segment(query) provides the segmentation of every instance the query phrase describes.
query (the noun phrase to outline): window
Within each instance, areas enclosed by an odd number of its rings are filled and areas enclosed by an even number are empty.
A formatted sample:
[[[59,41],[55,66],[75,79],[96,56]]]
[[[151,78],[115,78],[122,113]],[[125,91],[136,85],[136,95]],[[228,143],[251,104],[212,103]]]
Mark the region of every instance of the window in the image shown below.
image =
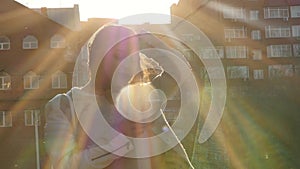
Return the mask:
[[[9,74],[5,72],[0,72],[0,90],[6,90],[10,89],[11,85],[11,79]]]
[[[224,58],[224,47],[222,46],[216,46],[215,48],[219,58]]]
[[[273,45],[267,46],[267,56],[270,57],[288,57],[292,56],[292,52],[291,45],[289,44],[284,44],[280,45]]]
[[[289,77],[293,76],[293,65],[269,65],[269,78],[276,78],[285,77]]]
[[[52,75],[52,88],[57,89],[63,88],[67,88],[67,75],[64,73],[60,71],[57,71],[56,73]]]
[[[293,25],[292,28],[292,36],[295,37],[300,37],[300,25]]]
[[[293,55],[296,57],[300,57],[300,44],[293,44]]]
[[[261,60],[262,58],[262,51],[258,49],[254,49],[256,50],[252,50],[252,54],[253,60]]]
[[[227,75],[229,79],[248,79],[249,77],[249,70],[248,66],[228,66],[227,69]]]
[[[274,18],[288,18],[289,16],[289,11],[288,7],[266,7],[268,8],[264,8],[264,17],[265,19]]]
[[[291,13],[291,17],[294,18],[299,18],[300,16],[300,6],[292,6],[290,7]]]
[[[39,80],[40,76],[36,75],[36,73],[35,73],[31,71],[27,73],[24,77],[24,89],[35,89],[39,88]]]
[[[23,39],[23,49],[34,49],[38,48],[38,40],[36,39],[37,38],[31,35],[29,35],[27,36]]]
[[[225,74],[224,69],[224,68],[220,66],[209,66],[205,68],[207,69],[207,70],[206,74],[207,73],[209,72],[210,74],[209,79],[220,79],[224,78],[224,72]]]
[[[224,31],[225,35],[225,39],[229,40],[235,38],[246,38],[247,36],[247,29],[244,27],[235,27],[233,28],[225,28]]]
[[[219,46],[215,47],[211,47],[201,48],[200,51],[201,57],[206,59],[211,58],[224,58],[224,48],[222,46]]]
[[[246,46],[227,46],[226,49],[226,58],[247,58],[247,50]]]
[[[37,125],[40,125],[41,124],[40,115],[40,110],[36,110],[38,109],[34,110],[24,110],[24,120],[25,126],[34,126],[37,122]]]
[[[10,39],[8,37],[4,36],[0,36],[0,50],[9,50],[10,48]]]
[[[286,26],[274,26],[268,25],[270,26],[266,26],[265,29],[266,34],[266,38],[281,38],[290,37],[290,27]]]
[[[251,33],[251,38],[254,40],[260,40],[261,38],[261,31],[259,30],[252,30]]]
[[[12,125],[12,117],[11,112],[5,111],[0,111],[0,127],[11,127]]]
[[[66,42],[63,36],[57,34],[51,37],[51,48],[65,48],[66,46]]]
[[[253,77],[255,80],[264,79],[264,71],[261,69],[255,69],[257,70],[253,70]]]
[[[240,19],[244,19],[246,18],[245,9],[241,8],[229,7],[225,7],[223,10],[223,17],[226,19],[231,19],[235,20]]]
[[[257,10],[250,10],[250,20],[258,20],[259,18],[259,11]]]

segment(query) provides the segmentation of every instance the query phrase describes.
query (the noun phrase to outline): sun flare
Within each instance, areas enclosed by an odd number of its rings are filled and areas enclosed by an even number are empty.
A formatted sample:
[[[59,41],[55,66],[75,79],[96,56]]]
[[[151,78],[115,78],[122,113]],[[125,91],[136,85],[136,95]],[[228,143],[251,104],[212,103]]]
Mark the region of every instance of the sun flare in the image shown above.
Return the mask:
[[[125,1],[113,0],[63,0],[65,1],[59,0],[46,0],[42,1],[28,0],[16,0],[19,2],[30,8],[46,7],[51,8],[58,8],[71,7],[75,4],[79,4],[80,17],[83,22],[89,18],[110,18],[119,19],[133,15],[147,13],[170,14],[170,8],[172,4],[176,3],[180,0],[150,0],[152,1],[146,0],[129,0]]]

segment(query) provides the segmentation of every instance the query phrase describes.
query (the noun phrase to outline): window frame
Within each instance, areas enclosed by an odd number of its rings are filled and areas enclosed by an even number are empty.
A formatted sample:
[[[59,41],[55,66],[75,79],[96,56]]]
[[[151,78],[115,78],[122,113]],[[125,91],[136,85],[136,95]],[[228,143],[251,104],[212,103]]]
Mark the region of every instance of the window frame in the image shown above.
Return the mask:
[[[292,31],[292,37],[300,37],[300,25],[292,25],[291,29]]]
[[[223,74],[224,76],[225,71],[223,67],[217,66],[209,66],[206,68],[204,68],[204,70],[206,74],[206,76],[208,76],[208,72],[212,72],[211,73],[209,77],[210,81],[212,79],[222,79],[224,78]]]
[[[53,74],[52,75],[52,88],[55,89],[66,89],[67,87],[67,77],[66,73],[65,73],[61,71],[58,71]],[[57,83],[57,84],[54,83],[58,82]]]
[[[217,46],[213,47],[206,47],[200,48],[200,53],[202,58],[207,59],[220,58],[224,58],[224,47],[222,46]]]
[[[253,60],[262,60],[262,50],[260,49],[254,49],[250,52],[252,52],[252,56]]]
[[[264,8],[264,19],[269,19],[284,18],[289,18],[289,8],[287,7],[268,7]]]
[[[0,90],[7,90],[11,89],[11,77],[8,73],[4,72],[0,72]]]
[[[249,66],[237,65],[233,66],[227,66],[227,75],[228,79],[249,79]],[[247,72],[238,73],[240,69],[241,71],[242,69],[240,68],[247,68],[245,69],[246,71]],[[238,72],[236,72],[237,70]]]
[[[258,20],[259,20],[259,10],[250,10],[249,13],[249,19],[253,21]]]
[[[245,20],[246,18],[246,12],[244,8],[240,7],[227,7],[223,8],[223,18],[226,19],[241,20]]]
[[[241,27],[230,27],[224,28],[224,31],[225,39],[231,40],[232,39],[238,39],[247,38],[247,28],[243,26]]]
[[[246,46],[226,46],[225,48],[226,58],[229,59],[243,59],[247,58],[247,50],[248,50]]]
[[[37,49],[38,47],[38,40],[35,36],[31,35],[27,35],[27,36],[23,38],[23,42],[22,43],[23,49]]]
[[[274,58],[291,57],[292,55],[292,48],[291,44],[280,44],[276,45],[271,45],[267,46],[267,57],[270,58]],[[277,49],[278,48],[280,49]],[[285,54],[286,53],[288,54]]]
[[[9,50],[10,48],[10,39],[6,36],[0,36],[0,50]],[[4,47],[7,46],[6,48]]]
[[[26,73],[23,78],[24,80],[23,79],[24,85],[24,89],[38,89],[39,87],[40,80],[40,76],[35,73],[36,72],[31,71],[27,73]]]
[[[38,124],[36,125],[40,126],[41,124],[41,113],[39,109],[28,109],[24,110],[24,125],[27,126],[35,126],[36,121],[36,117],[38,117],[38,121],[37,119]]]
[[[296,44],[293,44],[293,56],[296,57],[300,57],[300,43]]]
[[[291,37],[291,28],[288,26],[277,26],[269,25],[265,27],[265,37],[268,38],[286,38]]]
[[[254,40],[261,40],[261,30],[252,30],[251,33],[251,39]]]
[[[12,113],[9,111],[0,111],[0,117],[1,115],[0,122],[0,127],[12,127]],[[9,122],[6,121],[9,120]],[[7,117],[8,115],[8,119]]]
[[[262,69],[254,69],[253,72],[253,79],[256,80],[260,80],[264,79],[264,70]]]
[[[50,40],[50,47],[53,48],[66,48],[66,42],[65,38],[61,35],[60,34],[56,34],[52,36]]]
[[[291,18],[300,18],[300,6],[296,5],[298,6],[290,6]]]
[[[275,65],[268,65],[268,72],[269,72],[268,74],[270,79],[273,79],[287,77],[292,77],[294,75],[293,70],[293,65],[291,64],[277,64]],[[278,74],[279,73],[281,74]]]

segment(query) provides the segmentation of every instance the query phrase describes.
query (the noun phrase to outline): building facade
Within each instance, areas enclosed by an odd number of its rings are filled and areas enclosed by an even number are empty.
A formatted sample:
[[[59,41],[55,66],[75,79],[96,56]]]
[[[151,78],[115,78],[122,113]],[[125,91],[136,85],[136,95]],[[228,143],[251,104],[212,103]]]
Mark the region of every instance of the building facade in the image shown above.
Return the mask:
[[[12,0],[2,0],[0,10],[0,90],[0,150],[0,166],[7,169],[18,168],[26,169],[33,168],[46,168],[47,162],[43,147],[44,106],[47,101],[58,93],[67,91],[72,85],[72,76],[74,61],[79,50],[80,40],[74,31],[50,19],[46,16],[40,14]]]
[[[96,19],[85,22],[79,21],[79,6],[75,4],[73,8],[52,8],[30,9],[23,5],[13,0],[2,0],[0,8],[0,115],[0,168],[11,169],[20,168],[24,169],[41,168],[46,169],[50,168],[49,160],[45,152],[44,141],[44,132],[43,132],[45,121],[44,107],[47,102],[57,94],[66,92],[74,85],[83,85],[76,78],[81,75],[74,75],[74,66],[76,62],[82,46],[96,30],[104,24],[113,20],[111,19]],[[86,62],[86,59],[82,59],[81,62]]]
[[[297,159],[299,155],[295,149],[299,149],[298,141],[300,137],[297,131],[299,127],[299,86],[299,66],[300,62],[299,51],[300,42],[299,38],[300,22],[300,2],[295,0],[282,1],[268,0],[212,0],[208,1],[186,0],[181,0],[170,8],[172,15],[180,17],[190,22],[206,34],[214,46],[214,49],[204,47],[199,45],[199,53],[205,59],[219,57],[223,64],[222,68],[226,74],[227,92],[227,98],[223,118],[218,128],[221,132],[222,139],[216,134],[206,143],[199,145],[199,150],[195,152],[193,161],[200,168],[299,168],[300,164]],[[209,81],[205,67],[199,73],[204,82]],[[199,40],[196,35],[190,34],[189,39],[195,41]],[[208,82],[204,93],[210,90]],[[194,52],[190,50],[190,54],[197,58]]]
[[[215,47],[218,55],[221,59],[225,66],[227,78],[231,81],[236,81],[239,79],[244,81],[249,80],[254,83],[265,79],[268,80],[283,78],[294,79],[299,78],[299,1],[277,1],[267,0],[263,1],[249,0],[238,1],[232,0],[221,1],[215,0],[201,2],[189,0],[184,1],[179,1],[178,5],[173,5],[171,9],[172,15],[184,18],[196,26],[207,35]],[[212,49],[207,49],[199,47],[200,52],[205,58],[214,57],[210,51]]]
[[[205,67],[191,49],[180,46],[179,50],[184,54],[195,72],[199,76],[201,89],[201,107],[199,120],[183,142],[196,168],[212,168],[216,169],[239,168],[299,168],[300,164],[297,159],[300,155],[298,151],[300,139],[297,129],[300,123],[298,113],[300,102],[299,96],[300,54],[300,3],[295,0],[282,1],[268,0],[212,0],[208,1],[186,0],[181,0],[171,7],[171,14],[183,18],[199,28],[212,42],[214,49],[199,45],[196,49],[204,59],[219,57],[222,61],[227,83],[227,101],[224,110],[224,116],[215,134],[206,142],[200,145],[197,141],[198,135],[207,114],[211,99],[210,81]],[[72,87],[74,63],[81,47],[86,41],[101,25],[115,20],[109,19],[91,19],[87,22],[82,22],[78,26],[78,5],[71,9],[30,9],[12,0],[2,0],[0,11],[0,138],[0,166],[7,169],[18,168],[46,168],[50,166],[44,153],[43,140],[44,113],[43,109],[46,102],[58,93],[63,93]],[[165,111],[171,123],[175,121],[181,94],[167,84],[161,87],[171,91],[174,95]],[[180,37],[183,43],[190,41],[201,44],[201,38],[189,32],[181,32]],[[157,32],[166,28],[172,31],[175,23],[168,25],[147,25],[154,27]],[[60,17],[61,12],[68,13],[67,18],[75,18],[75,22],[67,22]],[[167,164],[176,167],[177,163],[171,157]],[[141,29],[148,27],[141,24]]]

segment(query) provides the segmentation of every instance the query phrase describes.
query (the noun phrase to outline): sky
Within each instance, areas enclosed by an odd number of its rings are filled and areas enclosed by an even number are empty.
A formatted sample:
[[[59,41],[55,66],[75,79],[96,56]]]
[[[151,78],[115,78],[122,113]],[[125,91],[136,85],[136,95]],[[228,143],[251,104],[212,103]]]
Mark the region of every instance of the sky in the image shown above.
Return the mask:
[[[38,8],[43,7],[54,8],[73,7],[75,3],[79,5],[80,17],[81,21],[85,21],[89,18],[111,18],[120,19],[134,15],[146,13],[155,13],[169,15],[170,13],[170,6],[174,3],[176,3],[180,0],[15,0],[18,2],[30,8]]]

